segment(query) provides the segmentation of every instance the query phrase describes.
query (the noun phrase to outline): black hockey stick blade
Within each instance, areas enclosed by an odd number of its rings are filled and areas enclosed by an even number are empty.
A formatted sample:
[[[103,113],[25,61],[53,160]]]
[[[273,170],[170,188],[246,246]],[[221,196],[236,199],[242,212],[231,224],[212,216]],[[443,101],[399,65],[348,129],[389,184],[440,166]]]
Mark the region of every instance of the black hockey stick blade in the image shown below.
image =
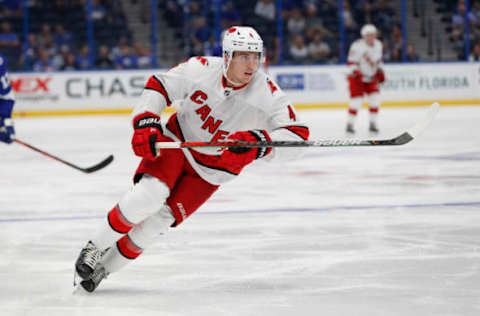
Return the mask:
[[[54,160],[64,164],[75,169],[85,173],[91,173],[99,170],[105,167],[111,163],[113,161],[114,157],[113,155],[110,155],[106,158],[100,162],[90,167],[84,168],[83,168],[72,163],[64,160],[58,157],[44,151],[34,146],[24,142],[14,137],[13,141],[37,152]]]
[[[435,117],[439,109],[439,104],[435,101],[429,108],[427,113],[423,119],[419,121],[410,129],[398,136],[391,139],[377,140],[340,139],[309,141],[281,141],[259,142],[254,143],[239,141],[209,142],[160,142],[156,143],[157,150],[161,149],[176,148],[212,147],[345,147],[368,146],[385,146],[404,145],[416,138],[428,127]]]
[[[114,160],[114,156],[113,155],[109,155],[109,156],[97,164],[87,168],[82,168],[78,169],[86,173],[91,173],[99,170],[102,169],[108,165]]]

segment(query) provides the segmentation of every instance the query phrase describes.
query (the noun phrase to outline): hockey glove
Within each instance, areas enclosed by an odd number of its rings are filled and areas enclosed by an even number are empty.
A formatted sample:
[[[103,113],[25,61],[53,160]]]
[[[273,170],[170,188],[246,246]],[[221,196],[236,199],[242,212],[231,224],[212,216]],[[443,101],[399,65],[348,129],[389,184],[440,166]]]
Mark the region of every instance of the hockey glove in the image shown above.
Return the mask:
[[[375,75],[375,79],[380,83],[386,82],[385,81],[385,75],[382,69],[378,69]]]
[[[12,143],[15,136],[15,132],[13,122],[10,118],[6,118],[0,117],[0,141],[8,144]]]
[[[363,76],[360,70],[357,69],[353,71],[352,75],[351,75],[353,79],[360,81],[362,81],[363,77]]]
[[[259,159],[266,156],[272,152],[272,148],[260,147],[235,147],[231,146],[221,154],[221,159],[229,163],[234,171],[239,173],[244,167],[252,162],[256,159]],[[252,130],[248,131],[243,131],[237,132],[229,136],[228,139],[234,141],[238,140],[248,142],[254,142],[271,141],[271,138],[265,130]]]
[[[150,112],[145,112],[138,115],[133,119],[134,134],[132,138],[132,147],[135,155],[151,160],[155,160],[161,153],[157,155],[157,151],[155,147],[155,142],[168,142],[173,140],[163,134],[163,130],[160,121],[160,116]]]

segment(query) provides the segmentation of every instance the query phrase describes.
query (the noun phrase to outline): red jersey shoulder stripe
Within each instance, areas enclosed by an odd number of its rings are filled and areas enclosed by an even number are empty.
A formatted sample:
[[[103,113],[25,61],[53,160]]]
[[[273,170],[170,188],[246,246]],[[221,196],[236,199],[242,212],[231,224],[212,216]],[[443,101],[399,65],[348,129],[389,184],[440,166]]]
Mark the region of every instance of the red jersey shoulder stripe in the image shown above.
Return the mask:
[[[172,102],[171,101],[166,90],[160,80],[155,77],[156,76],[151,76],[148,81],[145,87],[145,89],[153,90],[158,92],[162,94],[164,96],[167,103],[167,106],[170,106]]]
[[[286,126],[282,128],[284,128],[295,134],[300,137],[304,140],[308,140],[309,135],[309,131],[308,127],[302,126]]]
[[[166,126],[169,131],[171,132],[184,143],[185,139],[182,131],[179,124],[177,116],[177,115],[176,111],[169,119]]]

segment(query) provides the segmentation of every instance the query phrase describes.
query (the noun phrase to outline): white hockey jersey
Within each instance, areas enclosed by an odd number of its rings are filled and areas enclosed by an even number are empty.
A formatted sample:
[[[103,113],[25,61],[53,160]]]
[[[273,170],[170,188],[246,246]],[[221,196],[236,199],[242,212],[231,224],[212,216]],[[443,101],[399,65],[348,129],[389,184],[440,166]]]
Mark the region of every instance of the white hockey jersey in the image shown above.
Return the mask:
[[[210,142],[226,140],[229,135],[242,130],[265,129],[273,140],[295,140],[299,141],[308,139],[308,127],[297,120],[297,115],[294,108],[283,91],[278,87],[276,83],[261,70],[257,72],[249,83],[240,87],[230,88],[226,86],[226,80],[223,76],[222,65],[223,60],[218,57],[193,57],[164,73],[157,73],[150,78],[134,110],[133,116],[148,111],[159,115],[168,106],[176,107],[176,112],[169,120],[164,130],[164,134],[178,141],[201,141]],[[221,151],[217,148],[204,147],[206,148],[182,149],[188,161],[199,175],[208,182],[217,185],[232,179],[236,176],[223,166],[209,164],[208,155],[219,155]],[[289,160],[297,158],[302,151],[297,148],[275,148],[270,155],[266,156],[264,160]]]
[[[352,43],[349,50],[347,64],[349,65],[350,73],[357,69],[362,73],[364,82],[368,82],[372,81],[373,77],[379,68],[383,68],[382,54],[383,56],[383,44],[379,40],[375,39],[373,46],[368,45],[366,41],[362,38],[363,39],[359,39]]]

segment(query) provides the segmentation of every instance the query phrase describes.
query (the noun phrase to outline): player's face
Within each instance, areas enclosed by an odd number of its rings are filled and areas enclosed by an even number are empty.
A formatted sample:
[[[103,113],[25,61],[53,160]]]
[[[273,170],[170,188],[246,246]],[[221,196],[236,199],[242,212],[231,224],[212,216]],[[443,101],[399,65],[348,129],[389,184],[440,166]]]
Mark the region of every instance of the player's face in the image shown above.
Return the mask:
[[[365,39],[368,45],[372,46],[374,43],[376,36],[376,34],[367,34],[366,36],[365,34]]]
[[[246,84],[251,80],[258,69],[260,62],[260,54],[255,52],[244,52],[240,51],[238,52],[234,52],[233,57],[227,72],[227,75],[231,81],[242,84]]]

